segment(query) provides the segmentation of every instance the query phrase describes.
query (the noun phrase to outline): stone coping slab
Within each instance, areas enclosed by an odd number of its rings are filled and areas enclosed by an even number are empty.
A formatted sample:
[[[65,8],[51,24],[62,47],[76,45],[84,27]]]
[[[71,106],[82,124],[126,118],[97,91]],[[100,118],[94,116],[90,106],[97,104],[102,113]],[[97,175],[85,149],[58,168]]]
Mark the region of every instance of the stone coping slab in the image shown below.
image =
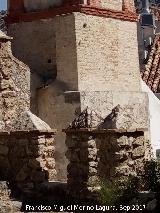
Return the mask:
[[[147,128],[143,128],[129,129],[105,129],[89,128],[85,128],[75,129],[69,128],[67,129],[63,129],[62,131],[66,133],[73,133],[82,132],[86,133],[89,132],[98,134],[111,133],[126,133],[141,132],[145,132],[149,130]]]
[[[29,135],[45,135],[43,134],[48,135],[55,135],[57,131],[56,129],[52,129],[50,130],[25,130],[9,131],[3,131],[5,130],[0,131],[0,136],[10,136],[8,135],[14,136]]]

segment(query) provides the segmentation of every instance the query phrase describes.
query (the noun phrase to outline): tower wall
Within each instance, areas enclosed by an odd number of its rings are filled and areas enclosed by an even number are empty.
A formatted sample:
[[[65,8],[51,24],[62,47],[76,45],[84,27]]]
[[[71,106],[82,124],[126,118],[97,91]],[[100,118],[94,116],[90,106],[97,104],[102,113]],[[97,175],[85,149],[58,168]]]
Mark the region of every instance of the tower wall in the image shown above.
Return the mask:
[[[67,127],[74,117],[88,106],[92,109],[97,109],[100,116],[105,117],[109,115],[114,107],[120,104],[125,112],[123,117],[126,118],[119,121],[121,127],[132,123],[136,126],[145,128],[148,126],[147,107],[147,99],[145,94],[141,93],[137,38],[136,15],[129,13],[130,9],[127,5],[124,11],[119,11],[125,6],[117,3],[117,1],[105,1],[101,2],[97,1],[88,1],[90,6],[80,5],[72,11],[53,10],[49,13],[24,14],[16,19],[17,23],[9,25],[9,32],[14,38],[12,47],[15,55],[30,66],[31,70],[32,86],[31,91],[34,108],[41,119],[48,123],[53,128],[59,129],[55,139],[55,145],[56,149],[55,158],[57,166],[58,180],[65,180],[67,175],[67,161],[65,157],[66,146],[65,145],[65,135],[61,130]],[[42,81],[41,76],[51,70],[56,77],[45,83]],[[125,120],[130,115],[134,118],[132,121]],[[106,9],[101,7],[99,3],[103,3]],[[56,17],[56,13],[62,15]],[[51,63],[48,63],[48,59],[51,59]],[[67,6],[70,8],[71,3]],[[114,10],[106,10],[108,9],[116,9]],[[125,12],[126,8],[129,9]],[[48,19],[46,14],[49,15]]]
[[[75,15],[76,35],[77,57],[79,87],[78,90],[95,90],[95,85],[97,91],[111,90],[118,91],[140,91],[140,79],[138,59],[137,36],[136,30],[137,26],[134,22],[123,21],[109,18],[107,19],[95,16],[91,16],[83,14],[77,13]],[[63,74],[66,73],[64,69]]]

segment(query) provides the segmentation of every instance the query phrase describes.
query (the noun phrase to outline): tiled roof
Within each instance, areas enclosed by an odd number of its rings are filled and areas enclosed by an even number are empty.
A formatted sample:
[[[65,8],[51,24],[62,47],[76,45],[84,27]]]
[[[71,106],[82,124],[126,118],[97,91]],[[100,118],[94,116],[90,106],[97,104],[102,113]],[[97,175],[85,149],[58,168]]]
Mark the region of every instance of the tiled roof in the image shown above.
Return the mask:
[[[141,69],[141,75],[143,80],[153,92],[157,92],[160,82],[160,34],[156,34],[153,45],[151,49],[151,51],[149,55],[149,58],[146,65],[145,65],[143,69]]]

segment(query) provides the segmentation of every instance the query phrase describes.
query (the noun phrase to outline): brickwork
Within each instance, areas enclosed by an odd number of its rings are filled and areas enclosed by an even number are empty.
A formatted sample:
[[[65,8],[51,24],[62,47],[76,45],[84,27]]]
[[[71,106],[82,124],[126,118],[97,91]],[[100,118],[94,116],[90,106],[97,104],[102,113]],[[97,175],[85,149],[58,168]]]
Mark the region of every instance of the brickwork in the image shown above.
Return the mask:
[[[120,0],[119,4],[117,4],[117,0],[111,3],[110,0],[96,1],[91,0],[89,1],[83,2],[78,0],[76,1],[71,0],[73,1],[66,1],[62,6],[53,8],[46,10],[38,11],[30,13],[31,12],[25,13],[24,7],[23,9],[21,4],[19,7],[18,14],[17,11],[16,7],[14,12],[14,5],[12,10],[10,10],[7,20],[8,23],[12,23],[25,22],[55,17],[57,15],[67,14],[75,12],[79,12],[93,15],[97,16],[101,16],[114,18],[124,20],[132,21],[136,22],[138,20],[133,7],[133,3],[132,1],[128,1],[124,4],[123,5],[123,10],[125,11],[122,11],[122,0]]]

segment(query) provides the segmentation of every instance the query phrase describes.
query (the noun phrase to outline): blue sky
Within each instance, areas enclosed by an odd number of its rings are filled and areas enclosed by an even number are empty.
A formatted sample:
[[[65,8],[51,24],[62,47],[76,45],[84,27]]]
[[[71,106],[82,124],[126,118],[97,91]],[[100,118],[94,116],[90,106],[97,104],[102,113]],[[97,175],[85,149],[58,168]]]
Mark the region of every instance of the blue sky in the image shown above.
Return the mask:
[[[5,9],[6,9],[7,5],[7,0],[0,0],[0,10]]]

